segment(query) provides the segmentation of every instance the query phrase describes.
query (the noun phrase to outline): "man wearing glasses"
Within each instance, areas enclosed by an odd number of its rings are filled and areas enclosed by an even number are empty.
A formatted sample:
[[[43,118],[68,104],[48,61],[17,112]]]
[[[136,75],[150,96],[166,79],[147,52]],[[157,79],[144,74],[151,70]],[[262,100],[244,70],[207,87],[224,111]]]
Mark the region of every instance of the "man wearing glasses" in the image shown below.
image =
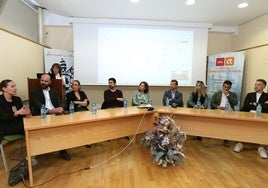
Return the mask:
[[[238,101],[236,93],[230,91],[232,84],[232,82],[228,80],[225,80],[222,86],[222,90],[214,93],[211,100],[211,109],[217,109],[224,110],[225,108],[225,103],[228,102],[229,102],[230,107],[234,110],[234,106],[238,103]],[[230,142],[228,140],[224,140],[223,143],[224,146],[229,147],[231,146]]]
[[[228,102],[233,110],[234,110],[234,106],[236,105],[238,101],[236,93],[230,91],[232,84],[232,82],[228,80],[225,80],[222,86],[222,90],[215,93],[214,94],[212,97],[211,102],[211,109],[219,109],[224,110],[225,108],[225,103]]]

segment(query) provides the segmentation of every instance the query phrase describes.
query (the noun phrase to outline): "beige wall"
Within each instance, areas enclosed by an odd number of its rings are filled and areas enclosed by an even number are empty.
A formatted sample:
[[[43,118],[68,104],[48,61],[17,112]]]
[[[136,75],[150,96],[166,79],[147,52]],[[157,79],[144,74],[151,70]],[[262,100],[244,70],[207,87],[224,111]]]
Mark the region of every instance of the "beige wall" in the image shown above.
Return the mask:
[[[268,13],[262,16],[244,24],[240,25],[238,31],[238,35],[231,37],[231,46],[233,51],[244,50],[242,49],[246,49],[245,67],[243,83],[243,88],[242,99],[244,99],[246,93],[253,91],[254,84],[256,79],[260,78],[264,79],[268,82],[268,23]]]
[[[0,29],[0,38],[1,43],[0,47],[1,57],[1,67],[0,82],[4,79],[10,79],[15,81],[18,90],[17,93],[23,100],[28,100],[28,94],[27,77],[36,77],[35,72],[43,72],[43,47],[30,41],[24,39],[4,31]]]
[[[212,54],[225,52],[229,52],[231,49],[231,34],[227,33],[213,32],[209,32],[208,39],[208,47],[207,51],[209,55]]]
[[[232,37],[231,42],[231,46],[233,51],[249,48],[265,44],[268,44],[268,14],[266,14],[262,16],[248,22],[239,26],[238,29],[238,35]]]

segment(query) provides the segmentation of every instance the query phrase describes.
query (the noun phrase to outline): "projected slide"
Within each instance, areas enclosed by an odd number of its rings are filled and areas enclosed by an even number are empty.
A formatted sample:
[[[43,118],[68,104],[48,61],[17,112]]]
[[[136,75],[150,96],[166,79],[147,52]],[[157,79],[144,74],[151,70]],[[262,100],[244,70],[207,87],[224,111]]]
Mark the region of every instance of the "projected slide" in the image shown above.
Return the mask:
[[[74,43],[74,73],[75,79],[79,79],[82,85],[107,85],[108,78],[112,77],[116,78],[118,85],[137,85],[142,81],[147,81],[150,86],[160,86],[169,85],[171,79],[177,79],[180,86],[191,86],[195,85],[196,80],[205,80],[206,72],[206,57],[208,28],[187,28],[177,27],[157,26],[137,25],[125,24],[73,23]]]
[[[99,62],[98,71],[98,81],[102,83],[106,83],[109,76],[111,76],[111,70],[113,70],[115,77],[123,83],[128,85],[137,84],[137,77],[140,80],[145,80],[156,85],[163,84],[162,82],[169,83],[170,79],[175,79],[182,80],[187,83],[191,83],[193,45],[193,31],[187,31],[165,30],[122,28],[100,27],[98,34],[99,39],[98,52],[98,58]]]

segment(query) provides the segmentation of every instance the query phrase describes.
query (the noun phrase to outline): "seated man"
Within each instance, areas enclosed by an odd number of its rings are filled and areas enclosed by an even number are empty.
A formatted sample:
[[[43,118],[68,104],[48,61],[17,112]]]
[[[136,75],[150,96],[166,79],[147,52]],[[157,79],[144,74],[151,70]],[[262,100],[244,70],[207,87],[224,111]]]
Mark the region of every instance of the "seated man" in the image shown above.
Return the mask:
[[[41,76],[40,83],[40,87],[31,92],[30,97],[30,99],[33,105],[32,114],[35,115],[40,115],[40,109],[43,104],[44,104],[47,110],[47,114],[51,114],[62,113],[63,111],[62,105],[58,92],[54,89],[49,87],[51,83],[51,78],[49,74],[44,74]],[[60,153],[61,158],[65,159],[66,160],[71,160],[71,156],[68,154],[66,150],[61,150]]]
[[[181,92],[177,91],[178,85],[178,81],[174,79],[175,80],[171,80],[170,85],[170,90],[166,91],[165,92],[162,99],[163,105],[167,104],[166,103],[167,97],[169,101],[169,105],[178,107],[183,107],[183,96]]]
[[[234,110],[234,106],[238,103],[238,101],[236,93],[230,91],[232,84],[232,82],[228,80],[225,80],[222,86],[222,90],[219,91],[214,93],[211,100],[211,109],[217,109],[224,110],[225,108],[225,103],[228,102],[229,102],[231,108]],[[223,145],[227,147],[230,147],[230,143],[228,140],[224,140]]]
[[[102,105],[101,109],[113,108],[118,107],[123,107],[123,100],[124,102],[123,94],[121,90],[116,89],[116,79],[114,78],[110,78],[108,79],[109,89],[105,90],[104,93],[104,101]]]
[[[245,111],[247,112],[251,111],[255,112],[257,104],[261,104],[263,113],[268,113],[268,94],[264,92],[264,88],[266,87],[266,81],[263,79],[257,79],[254,87],[255,92],[252,92],[248,93],[244,101],[244,103],[241,109],[241,111]],[[265,159],[268,158],[267,154],[264,148],[260,145],[258,148],[258,152],[260,157]],[[234,149],[235,152],[241,152],[243,149],[243,144],[239,142],[240,143],[237,143]]]
[[[234,111],[234,106],[236,105],[238,101],[236,93],[230,91],[232,84],[232,82],[228,80],[225,80],[222,86],[222,90],[214,93],[211,100],[211,109],[219,109],[224,110],[225,108],[225,103],[228,101],[230,105],[230,106]]]

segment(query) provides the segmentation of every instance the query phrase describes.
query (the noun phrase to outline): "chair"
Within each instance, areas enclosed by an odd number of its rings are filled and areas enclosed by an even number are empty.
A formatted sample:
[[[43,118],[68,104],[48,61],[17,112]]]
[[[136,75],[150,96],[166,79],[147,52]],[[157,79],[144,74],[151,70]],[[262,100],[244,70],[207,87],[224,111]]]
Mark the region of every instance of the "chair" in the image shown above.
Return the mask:
[[[50,87],[51,87],[57,90],[58,91],[62,104],[64,101],[65,96],[64,89],[62,84],[62,80],[60,79],[52,79],[51,82]],[[32,103],[30,99],[30,92],[39,87],[40,87],[40,79],[30,78],[28,78],[28,93],[29,103],[29,107],[32,111]]]
[[[4,141],[10,142],[12,141],[21,140],[21,150],[23,149],[23,145],[24,135],[6,135],[5,137],[4,135],[2,142],[0,144],[1,153],[3,162],[5,169],[6,172],[9,172],[8,164],[7,163],[5,154],[3,146],[4,145]]]

